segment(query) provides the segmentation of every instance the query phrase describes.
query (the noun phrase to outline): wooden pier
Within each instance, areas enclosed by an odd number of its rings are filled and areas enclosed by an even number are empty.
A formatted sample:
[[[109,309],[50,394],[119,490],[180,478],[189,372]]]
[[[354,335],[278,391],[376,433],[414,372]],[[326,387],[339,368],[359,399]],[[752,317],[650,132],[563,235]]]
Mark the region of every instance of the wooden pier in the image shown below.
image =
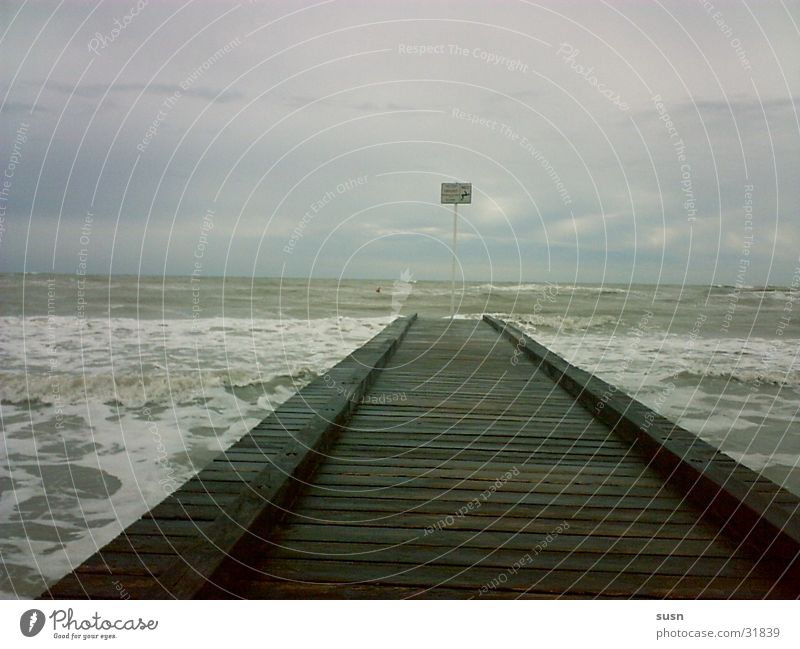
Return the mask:
[[[182,487],[46,592],[44,598],[118,598],[121,586],[131,598],[499,598],[797,598],[800,594],[800,499],[736,462],[591,374],[578,369],[513,328],[497,320],[423,320],[403,317],[295,396]]]

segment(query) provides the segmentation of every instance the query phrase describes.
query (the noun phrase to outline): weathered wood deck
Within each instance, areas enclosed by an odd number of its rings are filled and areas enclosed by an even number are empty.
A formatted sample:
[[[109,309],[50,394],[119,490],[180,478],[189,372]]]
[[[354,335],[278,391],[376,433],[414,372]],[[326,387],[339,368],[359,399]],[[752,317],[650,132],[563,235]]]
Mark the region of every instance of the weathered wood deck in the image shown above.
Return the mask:
[[[575,368],[514,329],[490,318],[480,321],[415,320],[402,318],[293,398],[189,482],[47,592],[45,598],[116,598],[120,584],[132,597],[338,598],[343,597],[558,597],[797,598],[800,594],[800,499],[737,463],[593,376]]]

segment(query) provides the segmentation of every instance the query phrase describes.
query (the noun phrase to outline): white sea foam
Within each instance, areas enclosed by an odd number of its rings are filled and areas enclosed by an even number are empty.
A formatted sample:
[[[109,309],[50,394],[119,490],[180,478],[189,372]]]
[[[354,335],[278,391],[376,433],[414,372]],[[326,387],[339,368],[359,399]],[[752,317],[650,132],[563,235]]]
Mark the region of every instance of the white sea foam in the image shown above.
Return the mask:
[[[543,291],[549,288],[547,284],[534,283],[520,284],[496,284],[486,283],[473,287],[474,291],[479,293],[500,292],[516,293],[520,292],[539,291]]]
[[[554,291],[572,293],[582,293],[621,294],[627,294],[629,289],[617,287],[603,286],[595,286],[560,284],[534,283],[512,284],[498,284],[486,283],[472,287],[472,290],[478,293],[489,293],[493,292],[508,293],[535,292]]]
[[[625,329],[610,333],[552,331],[527,325],[524,318],[512,321],[539,341],[574,364],[595,374],[730,454],[738,452],[743,446],[749,448],[744,463],[755,469],[763,468],[752,457],[769,449],[768,455],[785,458],[788,465],[800,460],[800,436],[796,425],[800,408],[800,340],[787,338],[775,339],[758,338],[740,339],[697,338],[688,346],[686,336],[655,329],[638,338]],[[800,486],[794,481],[787,486],[797,492]]]
[[[555,332],[568,333],[583,332],[592,328],[603,328],[616,325],[618,321],[616,317],[605,315],[575,316],[553,315],[527,315],[500,313],[486,314],[511,323],[532,334],[537,334],[544,330]],[[453,316],[457,319],[480,319],[484,315],[479,313],[467,313]]]
[[[739,461],[756,470],[761,470],[772,467],[778,466],[796,468],[800,468],[800,459],[797,455],[793,454],[773,453],[775,454],[751,453],[739,453],[728,451],[727,454],[736,460]]]
[[[260,420],[295,391],[382,329],[391,318],[324,318],[305,321],[227,319],[147,321],[122,318],[79,320],[67,317],[22,319],[8,316],[0,322],[0,400],[4,435],[0,455],[0,549],[6,574],[0,581],[0,597],[31,596],[45,588],[43,580],[58,577],[112,538]]]

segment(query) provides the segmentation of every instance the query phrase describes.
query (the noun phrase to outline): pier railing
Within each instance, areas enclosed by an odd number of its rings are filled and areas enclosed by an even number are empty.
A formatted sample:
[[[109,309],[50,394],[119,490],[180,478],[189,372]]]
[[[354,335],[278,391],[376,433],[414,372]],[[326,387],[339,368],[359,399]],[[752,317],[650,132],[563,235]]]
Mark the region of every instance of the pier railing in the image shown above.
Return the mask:
[[[773,491],[753,489],[755,484],[767,482],[755,472],[734,460],[689,431],[660,415],[614,386],[594,375],[571,364],[512,325],[486,314],[484,319],[577,400],[596,418],[636,445],[666,480],[677,486],[733,537],[746,543],[765,558],[775,559],[786,565],[786,577],[800,580],[800,500],[776,485]]]

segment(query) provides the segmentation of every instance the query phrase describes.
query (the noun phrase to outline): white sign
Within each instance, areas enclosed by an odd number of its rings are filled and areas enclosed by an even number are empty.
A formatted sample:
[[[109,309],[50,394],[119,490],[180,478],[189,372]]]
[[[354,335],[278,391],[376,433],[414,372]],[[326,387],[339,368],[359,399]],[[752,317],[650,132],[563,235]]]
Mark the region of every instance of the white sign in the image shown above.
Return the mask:
[[[446,204],[471,204],[471,199],[472,187],[471,183],[441,183],[441,203]]]

